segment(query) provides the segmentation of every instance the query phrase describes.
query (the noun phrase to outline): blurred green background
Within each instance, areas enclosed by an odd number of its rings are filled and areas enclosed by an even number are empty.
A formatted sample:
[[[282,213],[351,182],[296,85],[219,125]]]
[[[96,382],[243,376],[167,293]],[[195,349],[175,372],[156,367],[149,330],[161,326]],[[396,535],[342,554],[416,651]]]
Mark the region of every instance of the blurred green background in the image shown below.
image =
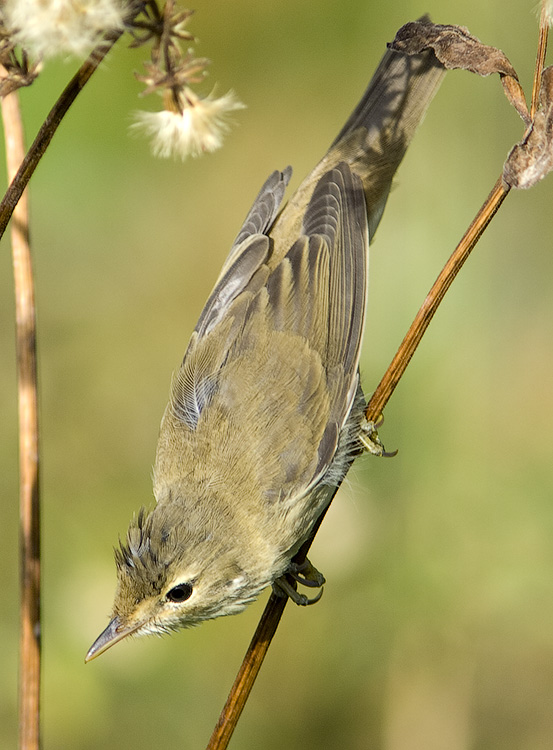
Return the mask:
[[[83,654],[107,621],[115,583],[112,547],[137,508],[152,501],[150,470],[171,376],[230,245],[260,185],[272,169],[294,165],[294,186],[322,155],[357,100],[397,28],[427,11],[438,22],[463,24],[482,40],[505,50],[529,92],[537,37],[535,3],[434,0],[379,3],[362,0],[198,1],[190,28],[201,39],[196,51],[214,61],[205,89],[234,90],[249,108],[239,112],[223,151],[183,164],[152,159],[147,141],[126,134],[133,110],[158,105],[139,101],[133,75],[145,56],[121,43],[75,103],[32,181],[32,213],[39,316],[44,554],[44,748],[58,750],[204,748],[266,599],[239,615],[170,637],[123,643],[85,668]],[[553,404],[552,179],[529,192],[511,194],[453,287],[387,409],[381,435],[389,450],[400,448],[395,460],[359,460],[335,501],[310,556],[329,579],[322,603],[305,611],[289,606],[231,746],[241,748],[432,750],[551,748],[553,733],[553,480],[551,425]],[[366,392],[373,390],[439,270],[496,180],[509,147],[522,135],[522,124],[507,103],[498,80],[453,71],[447,77],[399,173],[372,252],[369,315],[362,366]],[[0,255],[0,483],[3,515],[0,525],[0,747],[15,747],[17,726],[17,445],[12,286],[8,239]],[[76,65],[56,62],[22,96],[29,141]]]

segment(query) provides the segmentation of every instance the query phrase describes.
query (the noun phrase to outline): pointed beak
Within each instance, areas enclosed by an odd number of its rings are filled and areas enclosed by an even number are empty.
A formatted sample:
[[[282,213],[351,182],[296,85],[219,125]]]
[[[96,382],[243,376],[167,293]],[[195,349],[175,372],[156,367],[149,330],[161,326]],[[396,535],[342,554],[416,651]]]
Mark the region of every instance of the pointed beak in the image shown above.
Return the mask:
[[[90,661],[106,651],[106,650],[132,633],[139,629],[142,623],[134,624],[129,626],[122,623],[120,619],[116,616],[110,622],[103,632],[97,638],[88,651],[85,658],[85,663]]]

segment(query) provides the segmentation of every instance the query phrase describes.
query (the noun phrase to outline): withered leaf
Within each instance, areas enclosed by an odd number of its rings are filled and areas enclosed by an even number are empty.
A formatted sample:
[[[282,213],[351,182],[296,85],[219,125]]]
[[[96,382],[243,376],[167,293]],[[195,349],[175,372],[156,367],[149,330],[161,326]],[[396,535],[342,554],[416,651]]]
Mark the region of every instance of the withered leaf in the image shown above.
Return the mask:
[[[484,77],[497,72],[500,75],[506,96],[525,122],[529,125],[530,119],[523,91],[518,81],[518,77],[515,70],[504,53],[497,48],[483,44],[465,28],[460,26],[435,24],[424,19],[409,23],[400,28],[394,39],[388,47],[409,54],[418,54],[426,49],[431,49],[446,69],[464,69]]]
[[[532,124],[527,130],[521,142],[515,145],[509,154],[505,163],[503,173],[503,178],[506,184],[514,188],[530,188],[547,175],[553,168],[553,65],[543,69],[539,94],[538,107]]]

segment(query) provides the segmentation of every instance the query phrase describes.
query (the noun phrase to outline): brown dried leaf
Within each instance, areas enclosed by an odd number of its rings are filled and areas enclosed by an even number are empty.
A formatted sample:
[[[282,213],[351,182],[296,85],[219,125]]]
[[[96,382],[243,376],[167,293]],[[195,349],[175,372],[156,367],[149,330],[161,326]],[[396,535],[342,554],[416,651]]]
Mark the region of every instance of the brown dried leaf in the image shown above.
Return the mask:
[[[530,119],[523,91],[518,81],[518,77],[515,70],[506,56],[501,50],[484,44],[478,39],[470,34],[466,28],[458,26],[434,24],[424,20],[409,23],[400,28],[389,47],[408,54],[418,54],[426,49],[431,49],[446,69],[464,69],[482,76],[498,73],[501,77],[506,96],[525,122],[529,125]]]
[[[522,141],[513,147],[504,165],[503,176],[505,183],[511,187],[525,189],[533,186],[553,170],[553,66],[549,66],[542,71],[538,105],[533,124],[528,128]]]

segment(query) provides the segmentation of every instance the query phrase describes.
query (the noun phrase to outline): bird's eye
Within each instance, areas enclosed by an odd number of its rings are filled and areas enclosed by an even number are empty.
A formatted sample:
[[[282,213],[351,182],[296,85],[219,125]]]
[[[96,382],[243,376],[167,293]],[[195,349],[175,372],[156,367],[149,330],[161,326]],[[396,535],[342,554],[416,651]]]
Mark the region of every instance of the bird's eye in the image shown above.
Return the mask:
[[[193,589],[192,585],[188,583],[181,583],[172,588],[166,595],[166,599],[172,602],[177,603],[181,603],[187,600],[191,596]]]

